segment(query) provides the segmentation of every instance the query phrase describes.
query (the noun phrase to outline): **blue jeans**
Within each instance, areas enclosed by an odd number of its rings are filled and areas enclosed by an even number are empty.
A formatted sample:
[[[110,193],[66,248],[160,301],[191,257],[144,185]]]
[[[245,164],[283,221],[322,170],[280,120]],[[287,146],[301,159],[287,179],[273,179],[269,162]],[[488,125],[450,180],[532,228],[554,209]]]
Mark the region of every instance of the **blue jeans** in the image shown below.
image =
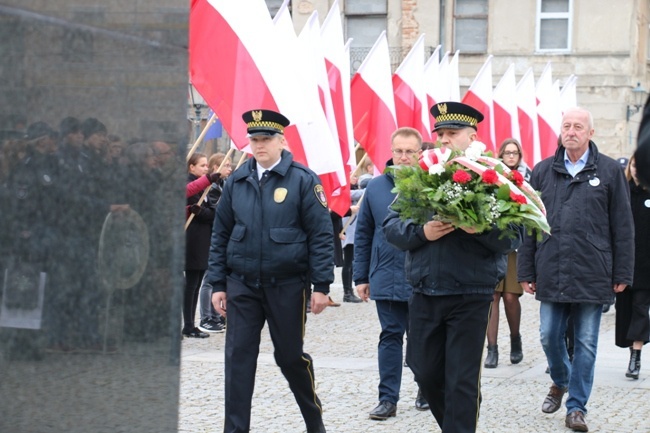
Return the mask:
[[[403,360],[403,346],[404,336],[407,330],[408,324],[408,302],[377,300],[375,303],[382,330],[380,336],[378,347],[378,364],[380,379],[379,388],[379,401],[387,401],[397,405],[401,385]]]
[[[540,302],[540,337],[542,346],[546,355],[552,380],[560,388],[568,388],[569,397],[566,402],[567,414],[578,410],[587,413],[586,405],[592,390],[602,308],[602,304]],[[566,332],[569,315],[572,317],[574,326],[574,355],[572,364],[570,364],[564,337]]]

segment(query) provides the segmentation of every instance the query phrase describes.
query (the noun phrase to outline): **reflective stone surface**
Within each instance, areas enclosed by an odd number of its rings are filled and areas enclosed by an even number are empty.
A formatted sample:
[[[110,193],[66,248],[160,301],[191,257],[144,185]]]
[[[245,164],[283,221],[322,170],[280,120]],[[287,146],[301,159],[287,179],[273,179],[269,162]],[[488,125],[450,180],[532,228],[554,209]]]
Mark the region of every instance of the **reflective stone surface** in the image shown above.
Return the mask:
[[[182,291],[185,158],[189,131],[186,115],[187,91],[187,2],[178,0],[140,1],[41,1],[0,1],[0,432],[176,432],[178,421],[180,310]]]

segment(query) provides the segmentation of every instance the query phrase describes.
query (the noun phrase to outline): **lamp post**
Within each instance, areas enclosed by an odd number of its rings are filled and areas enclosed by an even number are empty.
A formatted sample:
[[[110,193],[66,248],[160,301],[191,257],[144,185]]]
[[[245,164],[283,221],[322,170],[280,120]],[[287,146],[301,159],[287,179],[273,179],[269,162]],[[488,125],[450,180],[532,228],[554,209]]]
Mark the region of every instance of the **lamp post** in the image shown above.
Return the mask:
[[[640,111],[644,104],[647,90],[641,86],[640,82],[637,82],[637,86],[631,90],[633,95],[634,103],[633,105],[628,104],[626,112],[626,121],[629,122],[632,116]]]
[[[205,100],[203,98],[190,81],[189,86],[189,91],[190,105],[194,110],[193,117],[191,114],[188,116],[190,121],[192,121],[194,128],[194,137],[192,141],[195,141],[199,136],[201,132],[202,109],[206,106]]]

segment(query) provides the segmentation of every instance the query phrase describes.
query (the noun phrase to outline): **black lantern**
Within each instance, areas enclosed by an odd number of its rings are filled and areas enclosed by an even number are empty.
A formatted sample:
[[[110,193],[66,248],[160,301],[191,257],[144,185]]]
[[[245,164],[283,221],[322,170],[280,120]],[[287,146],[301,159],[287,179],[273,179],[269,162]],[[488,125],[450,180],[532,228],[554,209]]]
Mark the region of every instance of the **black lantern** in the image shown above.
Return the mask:
[[[631,90],[633,95],[634,104],[630,105],[629,103],[627,106],[626,119],[629,123],[630,118],[640,110],[644,105],[647,93],[647,90],[641,86],[640,82],[638,82],[636,87]]]

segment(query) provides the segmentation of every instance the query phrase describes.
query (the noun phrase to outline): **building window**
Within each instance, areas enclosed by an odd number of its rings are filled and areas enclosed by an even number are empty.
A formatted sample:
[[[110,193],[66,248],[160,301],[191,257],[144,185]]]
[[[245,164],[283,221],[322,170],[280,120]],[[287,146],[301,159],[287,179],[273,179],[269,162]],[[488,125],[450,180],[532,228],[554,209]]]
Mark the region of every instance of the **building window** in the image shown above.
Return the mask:
[[[572,7],[572,0],[538,0],[537,5],[537,18],[536,47],[537,51],[569,51],[571,47]]]
[[[345,14],[347,38],[353,38],[352,47],[372,47],[376,41],[377,37],[387,28],[387,4],[386,0],[382,1],[372,0],[345,0]]]
[[[487,53],[488,11],[488,0],[456,0],[454,7],[454,49],[459,50],[464,53]]]

